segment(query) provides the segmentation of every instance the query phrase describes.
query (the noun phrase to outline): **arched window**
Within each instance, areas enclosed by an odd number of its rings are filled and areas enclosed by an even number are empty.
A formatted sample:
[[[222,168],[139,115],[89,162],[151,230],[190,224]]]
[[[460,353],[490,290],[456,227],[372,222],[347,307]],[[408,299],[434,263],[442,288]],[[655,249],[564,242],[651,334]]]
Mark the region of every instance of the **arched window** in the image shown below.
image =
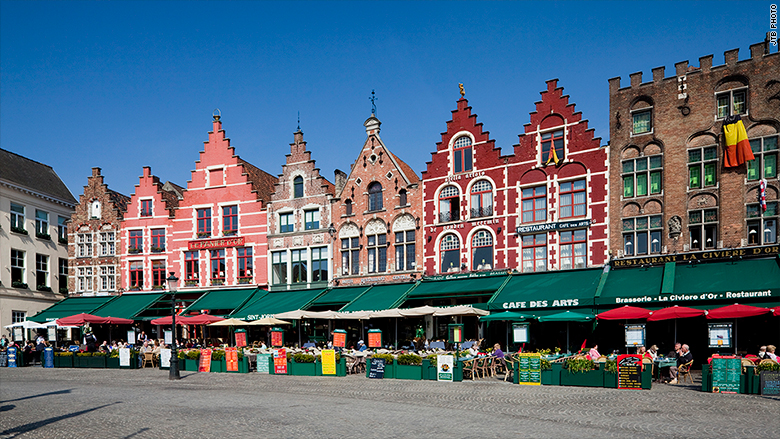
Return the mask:
[[[293,181],[294,193],[294,198],[302,198],[304,193],[303,186],[303,178],[300,176],[296,176]]]
[[[440,273],[448,272],[459,271],[460,267],[460,243],[458,237],[453,234],[448,234],[443,237],[440,243],[441,264]]]
[[[369,211],[377,211],[383,209],[382,188],[381,184],[377,182],[373,182],[368,186],[369,200]]]
[[[454,221],[458,221],[460,212],[459,193],[458,186],[450,185],[442,189],[439,196],[439,222],[441,223]]]
[[[493,263],[493,239],[491,234],[483,229],[473,235],[471,244],[472,250],[472,270],[483,270],[492,269]]]
[[[564,130],[556,130],[550,132],[542,133],[541,138],[542,162],[548,164],[552,163],[556,164],[565,158],[564,143]]]
[[[406,206],[407,204],[407,192],[405,189],[401,189],[399,192],[399,206]]]
[[[472,169],[472,142],[470,137],[466,136],[457,138],[453,145],[453,168],[455,173],[473,170]]]
[[[493,215],[493,203],[492,184],[487,180],[480,180],[471,187],[471,217],[473,218],[491,216]]]
[[[346,199],[345,201],[345,205],[346,215],[352,215],[352,200],[350,199]]]

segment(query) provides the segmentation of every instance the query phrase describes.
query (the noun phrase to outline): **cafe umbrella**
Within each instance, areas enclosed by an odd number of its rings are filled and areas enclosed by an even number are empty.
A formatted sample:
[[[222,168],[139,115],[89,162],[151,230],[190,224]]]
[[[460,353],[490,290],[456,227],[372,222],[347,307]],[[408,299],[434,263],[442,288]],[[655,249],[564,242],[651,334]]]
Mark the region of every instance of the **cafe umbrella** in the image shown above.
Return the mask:
[[[535,318],[535,316],[530,314],[523,314],[518,312],[512,311],[503,311],[505,312],[496,313],[479,317],[481,322],[487,322],[489,326],[489,322],[497,321],[518,322],[530,320]],[[506,344],[507,350],[509,347],[509,326],[506,332]]]
[[[641,319],[645,319],[650,317],[651,313],[649,310],[642,308],[625,305],[625,306],[600,313],[596,315],[596,318],[600,320],[618,320]]]
[[[706,311],[706,319],[734,319],[734,343],[735,355],[737,351],[738,322],[740,318],[751,317],[767,314],[772,312],[772,309],[738,304],[734,304]]]
[[[595,316],[591,314],[587,314],[570,311],[566,311],[562,312],[544,316],[538,317],[538,322],[566,322],[567,334],[566,345],[567,353],[569,349],[570,329],[570,322],[587,322],[595,320]]]
[[[674,329],[674,340],[677,341],[677,319],[682,318],[689,318],[701,316],[705,314],[704,310],[674,305],[676,306],[661,309],[652,312],[652,316],[648,317],[648,321],[656,321],[673,319],[675,320]]]

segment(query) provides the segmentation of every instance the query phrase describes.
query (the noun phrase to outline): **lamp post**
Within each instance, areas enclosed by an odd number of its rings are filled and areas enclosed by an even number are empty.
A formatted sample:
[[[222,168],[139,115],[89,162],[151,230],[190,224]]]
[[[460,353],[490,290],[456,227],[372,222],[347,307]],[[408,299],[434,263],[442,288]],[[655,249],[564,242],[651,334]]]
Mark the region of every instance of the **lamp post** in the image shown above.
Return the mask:
[[[171,355],[169,371],[169,380],[179,380],[180,378],[177,349],[176,326],[176,311],[175,307],[176,301],[176,293],[179,279],[175,276],[175,272],[170,272],[170,276],[166,279],[171,296],[172,335]]]

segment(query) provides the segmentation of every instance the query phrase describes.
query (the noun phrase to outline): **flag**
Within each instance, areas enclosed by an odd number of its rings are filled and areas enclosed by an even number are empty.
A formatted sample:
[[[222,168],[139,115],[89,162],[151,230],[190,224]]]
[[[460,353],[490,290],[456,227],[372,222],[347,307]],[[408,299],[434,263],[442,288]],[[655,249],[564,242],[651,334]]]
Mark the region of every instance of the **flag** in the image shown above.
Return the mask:
[[[726,140],[726,147],[724,165],[726,167],[735,167],[741,165],[747,161],[755,159],[751,149],[744,125],[741,119],[738,115],[733,115],[725,118],[723,124],[723,129]]]
[[[580,350],[584,350],[586,347],[587,343],[587,339],[585,339],[582,344]]]
[[[558,165],[558,164],[560,160],[557,156],[557,152],[556,151],[553,143],[551,141],[550,150],[548,154],[548,159],[545,165],[549,165],[551,161],[553,164]]]
[[[767,208],[766,197],[766,188],[767,184],[766,179],[761,179],[760,184],[759,189],[760,187],[759,196],[760,204],[762,211],[762,212],[766,212]]]

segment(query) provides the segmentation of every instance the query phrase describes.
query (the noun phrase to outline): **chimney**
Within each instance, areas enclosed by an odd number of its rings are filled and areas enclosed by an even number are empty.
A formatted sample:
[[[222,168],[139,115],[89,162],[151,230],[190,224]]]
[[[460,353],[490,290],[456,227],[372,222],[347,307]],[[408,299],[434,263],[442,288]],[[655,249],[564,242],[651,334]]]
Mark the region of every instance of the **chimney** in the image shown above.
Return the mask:
[[[341,193],[346,183],[347,175],[346,173],[338,169],[337,168],[334,172],[335,193],[337,194]]]

